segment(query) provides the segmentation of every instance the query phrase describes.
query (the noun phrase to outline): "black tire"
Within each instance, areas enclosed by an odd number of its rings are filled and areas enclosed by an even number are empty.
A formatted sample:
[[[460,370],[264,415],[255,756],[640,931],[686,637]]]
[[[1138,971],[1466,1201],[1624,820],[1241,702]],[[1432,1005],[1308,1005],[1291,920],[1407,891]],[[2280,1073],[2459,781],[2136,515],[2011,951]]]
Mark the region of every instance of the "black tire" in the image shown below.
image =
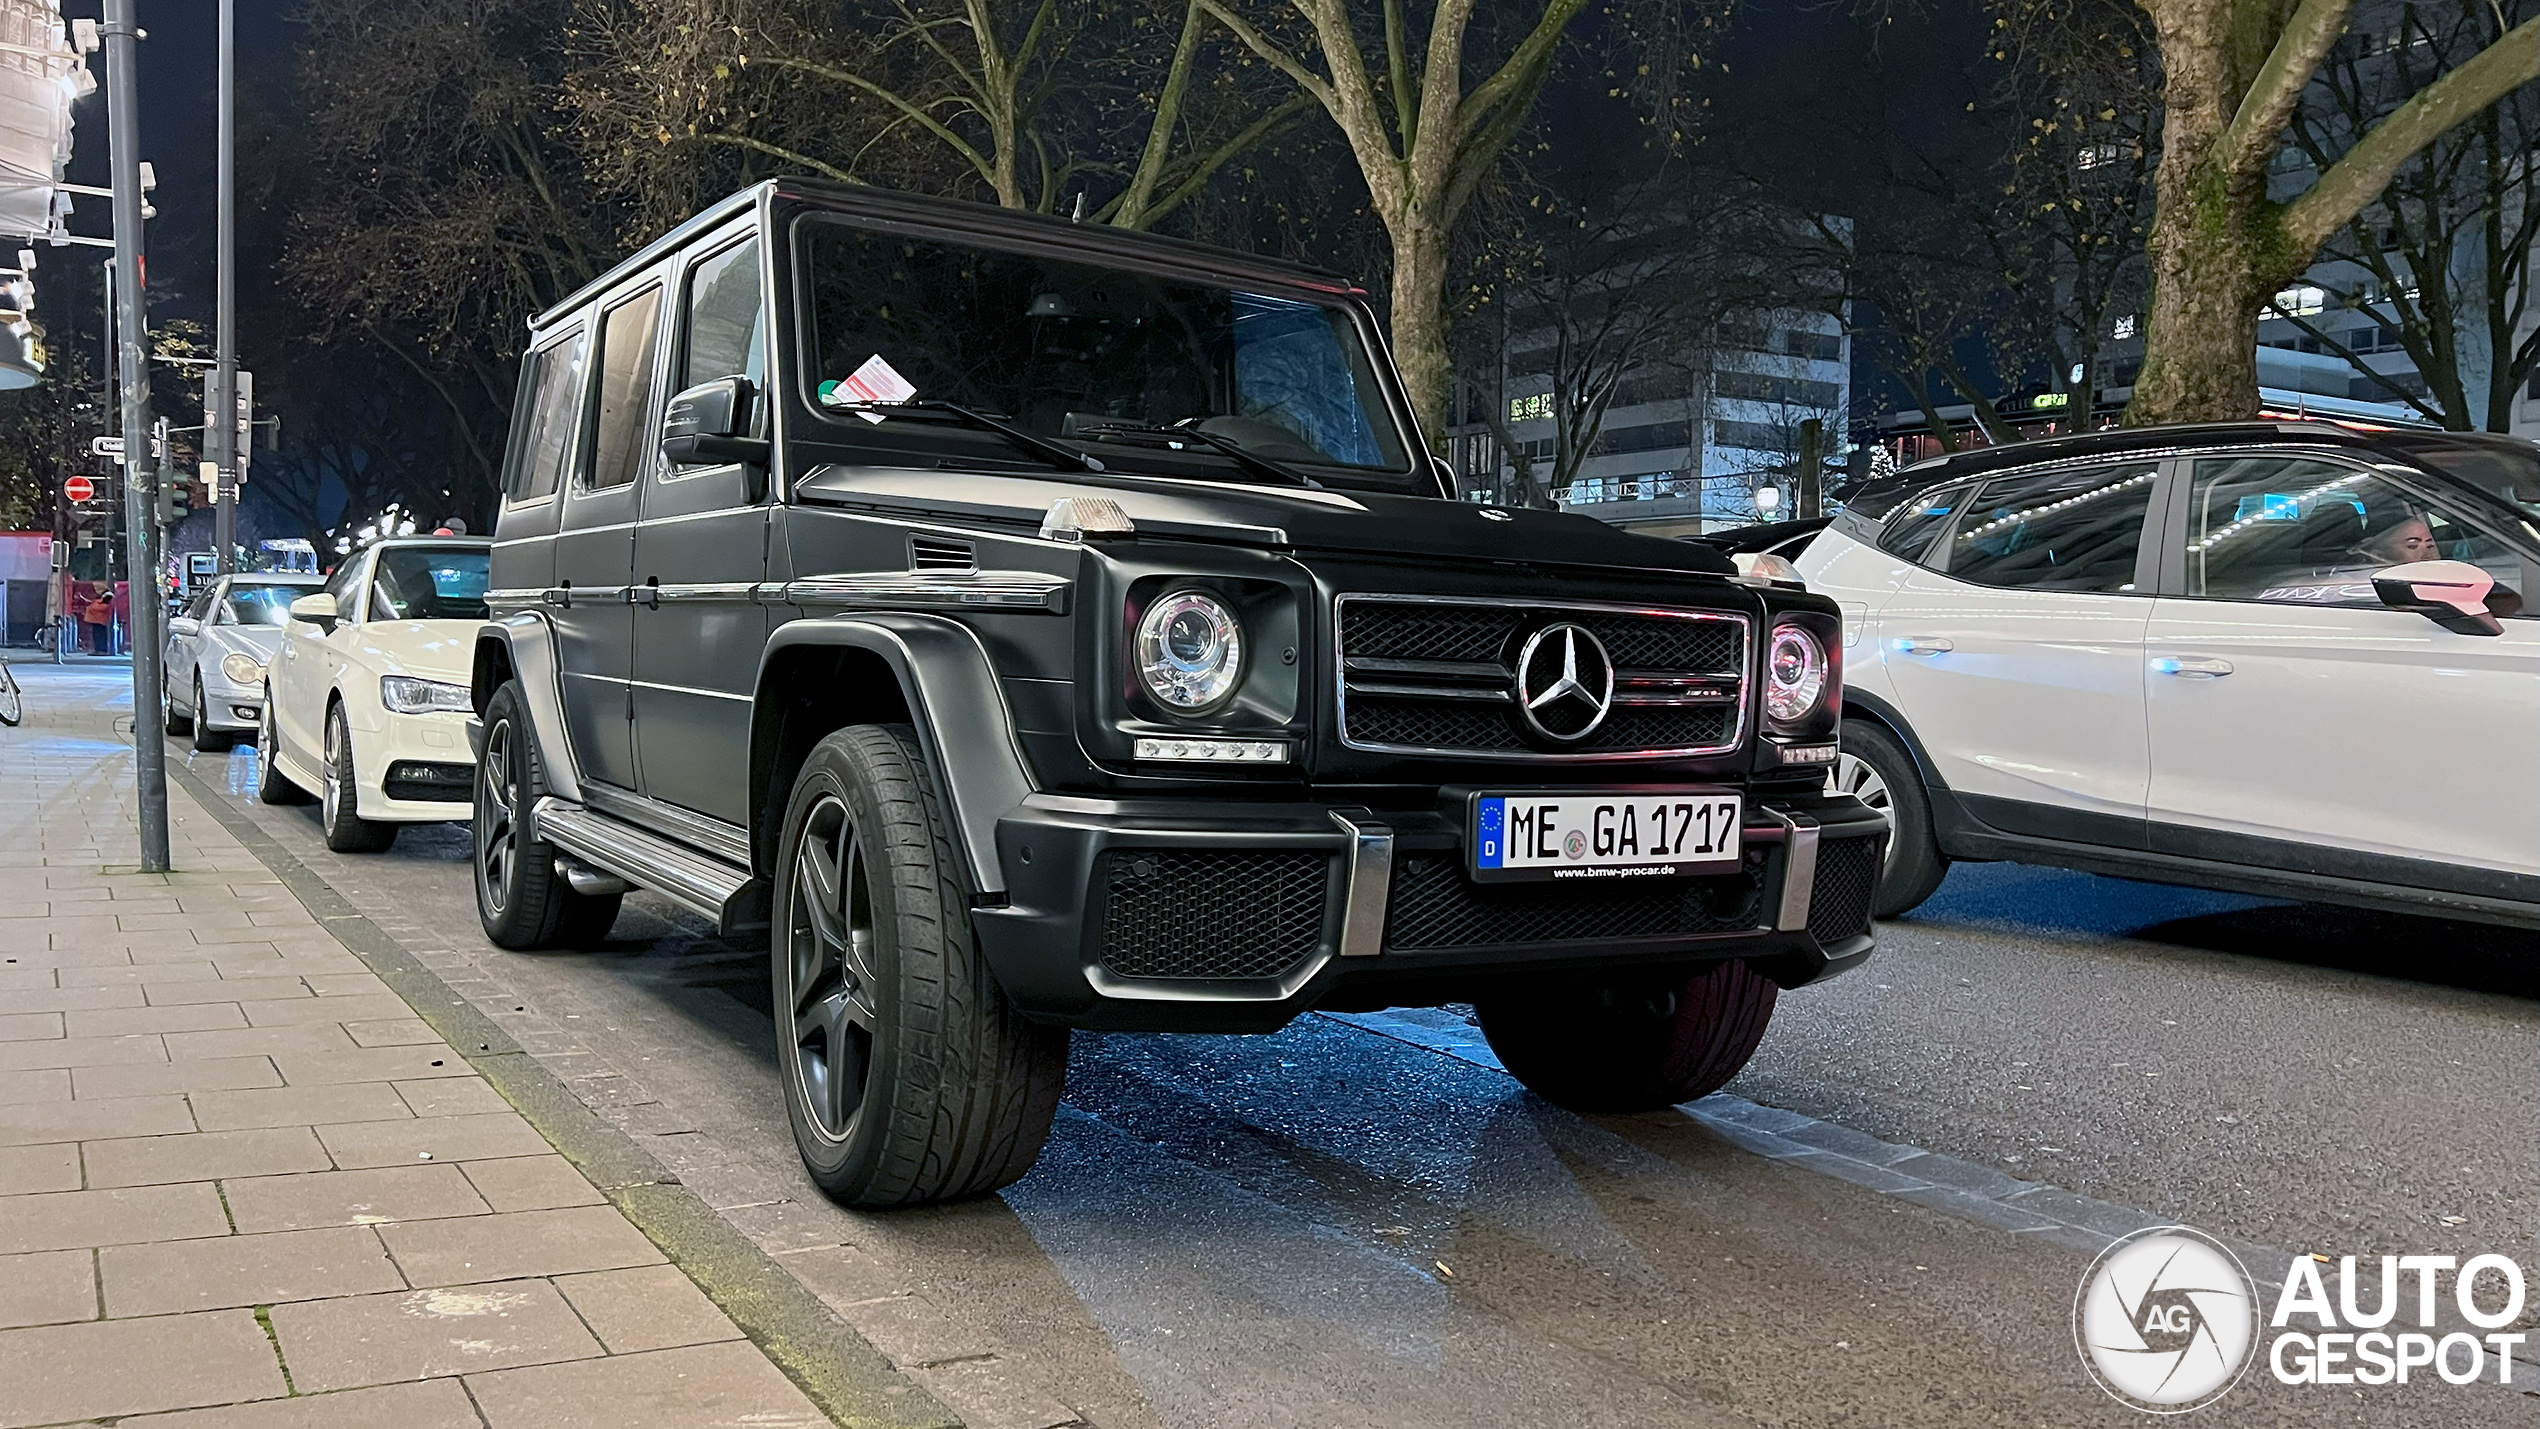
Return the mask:
[[[166,681],[163,669],[162,680],[162,697],[163,729],[168,736],[186,735],[193,730],[197,721],[196,717],[178,713],[173,701],[173,686]]]
[[[491,697],[484,713],[485,745],[475,777],[472,868],[481,924],[489,940],[506,949],[526,951],[589,947],[604,941],[620,910],[623,894],[589,895],[576,892],[556,868],[556,850],[536,837],[535,804],[547,790],[536,757],[535,736],[517,682],[506,682]]]
[[[1883,918],[1904,914],[1928,899],[1946,877],[1951,862],[1938,845],[1928,792],[1913,757],[1895,736],[1878,724],[1858,719],[1844,722],[1841,733],[1842,758],[1830,779],[1829,791],[1852,793],[1888,814],[1893,828],[1872,907],[1873,915]]]
[[[1723,961],[1680,977],[1623,975],[1577,979],[1476,1001],[1477,1020],[1502,1064],[1530,1090],[1559,1106],[1587,1114],[1649,1111],[1697,1099],[1727,1083],[1748,1062],[1766,1030],[1777,999],[1778,986],[1742,961]]]
[[[207,716],[206,696],[198,673],[193,683],[193,698],[191,723],[191,748],[198,753],[219,753],[228,751],[236,742],[235,736],[228,732],[211,729]]]
[[[321,826],[327,848],[339,853],[369,853],[383,851],[392,845],[397,833],[397,825],[369,820],[359,815],[356,766],[352,755],[349,723],[340,704],[329,705],[326,728],[326,747],[322,753]]]
[[[1068,1031],[1027,1021],[1016,1011],[986,965],[972,934],[966,886],[927,767],[907,726],[856,726],[831,733],[811,751],[793,786],[781,830],[772,901],[771,961],[780,1080],[799,1152],[815,1184],[845,1205],[872,1208],[909,1206],[987,1193],[1023,1177],[1043,1148],[1063,1087]]]
[[[274,713],[274,693],[269,683],[264,690],[260,710],[259,728],[256,740],[259,803],[273,806],[299,806],[311,802],[311,795],[281,772],[276,761],[278,738]]]

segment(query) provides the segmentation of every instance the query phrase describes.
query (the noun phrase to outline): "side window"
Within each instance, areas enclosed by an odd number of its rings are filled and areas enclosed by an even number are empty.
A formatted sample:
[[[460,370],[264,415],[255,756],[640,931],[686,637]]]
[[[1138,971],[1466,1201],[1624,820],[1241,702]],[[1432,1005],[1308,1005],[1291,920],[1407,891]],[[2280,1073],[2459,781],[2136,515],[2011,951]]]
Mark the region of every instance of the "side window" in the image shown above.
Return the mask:
[[[531,500],[552,496],[570,449],[576,428],[587,333],[578,329],[569,337],[537,351],[524,378],[526,400],[519,408],[527,425],[520,443],[514,477],[508,493],[513,500]]]
[[[593,490],[621,486],[633,481],[644,464],[649,445],[642,440],[651,395],[656,334],[662,295],[658,286],[608,311],[601,322],[598,353],[600,386],[595,439],[587,484]]]
[[[1951,486],[1932,491],[1902,506],[1892,514],[1880,531],[1877,544],[1880,549],[1904,559],[1918,563],[1929,563],[1931,545],[1970,491],[1966,486]]]
[[[2514,550],[2487,529],[2459,518],[2365,470],[2310,458],[2252,457],[2199,460],[2195,466],[2186,548],[2186,594],[2211,598],[2334,606],[2380,607],[2370,576],[2389,566],[2432,560],[2460,560],[2481,567],[2504,588],[2518,588],[2522,562]]]
[[[362,574],[368,562],[366,557],[358,553],[348,556],[322,589],[335,598],[340,619],[350,623],[355,617]]]
[[[728,376],[743,376],[764,387],[765,314],[760,282],[758,241],[754,238],[703,260],[688,275],[686,346],[676,391]]]
[[[217,623],[217,609],[214,599],[219,587],[213,586],[201,591],[185,612],[190,618],[209,623]]]
[[[2034,474],[1993,479],[1974,489],[1947,540],[1945,570],[1952,578],[1984,585],[2019,589],[2117,593],[2136,591],[2137,560],[2159,468],[2156,462]]]

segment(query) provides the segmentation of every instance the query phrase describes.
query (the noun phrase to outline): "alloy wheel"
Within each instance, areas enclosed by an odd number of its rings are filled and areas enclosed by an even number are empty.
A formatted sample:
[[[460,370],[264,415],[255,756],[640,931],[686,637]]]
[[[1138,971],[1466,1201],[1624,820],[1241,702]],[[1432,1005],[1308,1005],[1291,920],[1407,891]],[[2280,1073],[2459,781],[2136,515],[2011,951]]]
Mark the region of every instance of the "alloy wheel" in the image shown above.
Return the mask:
[[[877,1020],[873,901],[862,848],[849,810],[840,797],[829,793],[809,811],[798,844],[786,914],[783,1005],[791,1021],[791,1073],[819,1135],[832,1142],[845,1140],[862,1102]]]
[[[323,825],[331,830],[337,822],[341,793],[337,767],[341,721],[339,717],[330,714],[326,728],[321,776],[321,809]]]
[[[510,772],[513,725],[504,719],[487,732],[481,771],[478,777],[474,820],[480,888],[489,908],[498,916],[506,905],[509,875],[515,852],[516,828]]]
[[[269,686],[264,691],[259,706],[256,740],[258,778],[260,787],[277,776],[274,751],[275,727],[273,715],[273,694]]]
[[[1874,767],[1854,754],[1840,751],[1828,778],[1826,792],[1835,795],[1852,795],[1866,806],[1894,819],[1893,795],[1887,783]],[[1886,845],[1883,866],[1892,866],[1897,850],[1897,840],[1891,836]]]

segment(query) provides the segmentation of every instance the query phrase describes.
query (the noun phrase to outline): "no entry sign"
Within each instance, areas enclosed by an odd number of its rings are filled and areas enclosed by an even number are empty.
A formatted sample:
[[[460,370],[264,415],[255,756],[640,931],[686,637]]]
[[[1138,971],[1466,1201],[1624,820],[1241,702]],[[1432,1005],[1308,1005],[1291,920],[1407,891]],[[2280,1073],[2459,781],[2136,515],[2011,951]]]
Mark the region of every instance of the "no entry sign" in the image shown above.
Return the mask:
[[[63,487],[64,496],[70,501],[76,503],[83,503],[93,499],[95,492],[94,484],[89,478],[82,476],[73,476],[66,480]]]

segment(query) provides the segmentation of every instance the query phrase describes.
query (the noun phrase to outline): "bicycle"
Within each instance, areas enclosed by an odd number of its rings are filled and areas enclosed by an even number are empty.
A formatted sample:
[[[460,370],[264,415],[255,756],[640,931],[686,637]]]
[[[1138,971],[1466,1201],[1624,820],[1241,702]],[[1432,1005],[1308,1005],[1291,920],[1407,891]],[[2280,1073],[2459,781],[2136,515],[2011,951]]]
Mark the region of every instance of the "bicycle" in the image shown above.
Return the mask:
[[[5,659],[0,659],[0,726],[17,727],[21,722],[23,711],[23,694]]]

